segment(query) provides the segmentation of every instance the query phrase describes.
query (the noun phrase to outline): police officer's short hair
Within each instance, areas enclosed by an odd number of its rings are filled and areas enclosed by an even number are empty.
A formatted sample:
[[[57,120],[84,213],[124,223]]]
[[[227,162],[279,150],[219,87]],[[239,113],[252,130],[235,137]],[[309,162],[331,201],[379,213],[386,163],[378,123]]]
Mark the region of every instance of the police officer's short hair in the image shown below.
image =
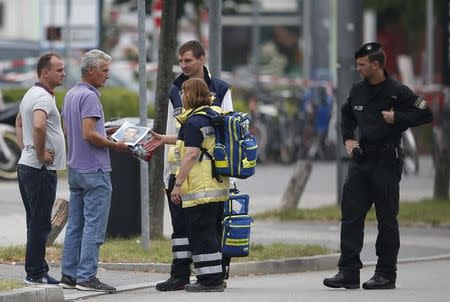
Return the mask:
[[[178,54],[181,55],[186,52],[188,51],[192,51],[193,55],[196,59],[198,59],[202,56],[205,56],[205,52],[204,48],[201,43],[195,40],[191,40],[191,41],[186,42],[180,46],[179,51],[178,49]]]
[[[367,56],[370,62],[378,61],[381,67],[385,67],[384,66],[386,59],[386,54],[381,44],[380,44],[376,42],[372,42],[364,44],[360,49],[359,49],[355,52],[354,57],[356,59]]]

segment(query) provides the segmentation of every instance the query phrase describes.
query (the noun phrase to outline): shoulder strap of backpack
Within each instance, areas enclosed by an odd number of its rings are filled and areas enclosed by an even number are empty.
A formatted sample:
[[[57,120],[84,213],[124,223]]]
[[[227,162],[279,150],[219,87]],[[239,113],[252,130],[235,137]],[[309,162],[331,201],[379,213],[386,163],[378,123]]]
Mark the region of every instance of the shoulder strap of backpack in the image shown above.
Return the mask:
[[[202,152],[200,156],[199,161],[203,161],[203,156],[205,155],[210,159],[211,165],[212,177],[216,179],[219,183],[223,182],[221,175],[217,172],[215,162],[213,155],[209,153],[207,149],[203,147],[200,147],[201,152]],[[217,128],[220,124],[219,121],[221,117],[219,113],[217,113],[211,109],[209,108],[205,108],[201,111],[206,113],[204,115],[211,119],[213,126],[215,130],[216,138],[217,140]],[[194,113],[194,114],[198,114],[198,112]]]
[[[217,172],[215,164],[215,160],[213,156],[208,152],[206,148],[202,147],[200,147],[200,149],[202,153],[200,156],[199,162],[200,161],[202,161],[204,155],[205,155],[209,158],[211,163],[212,177],[216,179],[219,183],[222,183],[223,181],[221,175]]]

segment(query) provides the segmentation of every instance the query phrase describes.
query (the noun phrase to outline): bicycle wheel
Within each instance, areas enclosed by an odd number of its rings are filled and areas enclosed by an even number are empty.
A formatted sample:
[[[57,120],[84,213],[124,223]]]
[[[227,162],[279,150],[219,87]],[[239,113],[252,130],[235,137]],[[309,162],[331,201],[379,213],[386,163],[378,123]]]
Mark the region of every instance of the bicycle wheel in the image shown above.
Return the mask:
[[[0,161],[0,179],[13,180],[17,179],[17,175],[18,161],[19,160],[21,151],[16,141],[16,134],[8,131],[4,131],[2,135],[5,142],[6,146],[9,150],[12,156],[9,158],[2,158]]]

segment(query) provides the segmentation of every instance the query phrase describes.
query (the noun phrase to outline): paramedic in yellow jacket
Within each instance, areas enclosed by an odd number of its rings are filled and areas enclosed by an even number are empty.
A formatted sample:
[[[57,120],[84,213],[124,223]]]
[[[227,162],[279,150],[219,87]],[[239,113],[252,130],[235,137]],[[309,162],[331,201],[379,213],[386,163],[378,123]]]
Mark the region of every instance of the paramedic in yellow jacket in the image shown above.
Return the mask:
[[[223,291],[226,286],[223,280],[221,245],[221,226],[223,215],[223,202],[228,199],[229,181],[228,177],[222,177],[222,182],[218,182],[212,175],[212,169],[211,162],[207,156],[202,153],[201,149],[205,149],[212,155],[215,142],[214,130],[211,120],[206,115],[205,110],[213,110],[211,106],[211,94],[206,84],[202,79],[193,78],[185,81],[182,86],[182,93],[181,97],[184,109],[182,113],[176,117],[181,126],[178,136],[161,135],[153,132],[153,141],[161,141],[165,144],[176,144],[169,153],[169,161],[177,161],[176,179],[174,187],[170,195],[173,203],[177,204],[181,202],[186,218],[186,226],[188,230],[188,238],[197,279],[197,283],[185,285],[185,291]],[[155,147],[160,144],[155,143]]]

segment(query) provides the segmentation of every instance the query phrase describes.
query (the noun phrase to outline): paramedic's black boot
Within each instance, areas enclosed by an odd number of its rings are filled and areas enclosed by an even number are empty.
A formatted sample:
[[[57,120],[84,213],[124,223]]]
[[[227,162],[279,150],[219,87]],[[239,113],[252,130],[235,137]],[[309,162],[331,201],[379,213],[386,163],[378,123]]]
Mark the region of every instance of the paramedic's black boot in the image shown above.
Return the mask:
[[[327,278],[323,280],[323,284],[328,287],[334,288],[338,288],[355,289],[360,287],[359,273],[348,273],[341,271],[339,271],[335,276],[331,278]]]
[[[196,282],[193,284],[186,284],[184,288],[186,291],[191,292],[223,292],[224,290],[227,286],[225,282],[220,283],[222,284],[212,285],[204,285],[200,283]]]
[[[362,287],[367,290],[374,289],[395,289],[396,287],[395,282],[395,278],[390,278],[390,279],[380,275],[380,274],[375,273],[375,275],[367,281],[363,283]]]
[[[185,285],[190,283],[189,282],[188,280],[170,277],[169,279],[163,282],[161,282],[156,285],[156,289],[160,291],[171,291],[184,290]]]

